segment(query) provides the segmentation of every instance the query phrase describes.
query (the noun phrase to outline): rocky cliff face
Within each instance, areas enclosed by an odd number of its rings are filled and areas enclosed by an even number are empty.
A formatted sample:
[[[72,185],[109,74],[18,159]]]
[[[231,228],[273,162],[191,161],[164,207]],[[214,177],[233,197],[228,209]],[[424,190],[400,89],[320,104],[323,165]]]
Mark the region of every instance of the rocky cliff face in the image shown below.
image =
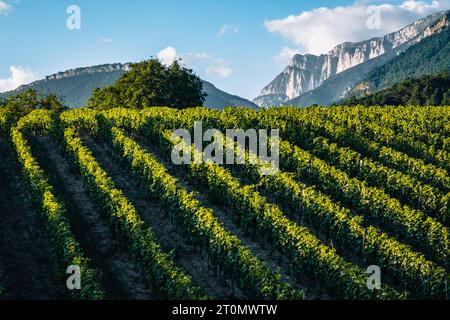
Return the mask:
[[[320,86],[325,80],[342,72],[367,61],[373,59],[398,48],[404,49],[406,45],[412,45],[433,34],[439,29],[440,20],[445,17],[445,13],[438,13],[419,20],[412,24],[398,31],[385,36],[355,43],[344,43],[337,46],[327,53],[319,56],[311,55],[295,55],[291,62],[283,72],[273,81],[261,91],[261,95],[253,101],[261,107],[277,106],[297,97]]]
[[[85,74],[103,73],[108,72],[125,71],[129,71],[131,68],[131,64],[127,63],[127,64],[114,63],[116,64],[107,64],[89,67],[79,68],[67,70],[68,71],[59,72],[49,76],[46,76],[45,81],[54,80],[58,80],[77,76]]]

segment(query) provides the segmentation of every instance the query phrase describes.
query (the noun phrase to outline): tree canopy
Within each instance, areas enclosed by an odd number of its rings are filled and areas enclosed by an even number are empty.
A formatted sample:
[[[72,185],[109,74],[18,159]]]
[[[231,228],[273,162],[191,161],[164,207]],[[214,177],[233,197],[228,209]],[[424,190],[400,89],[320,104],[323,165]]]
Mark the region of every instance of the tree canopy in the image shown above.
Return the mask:
[[[376,105],[430,105],[434,106],[445,105],[450,105],[450,72],[444,72],[436,76],[426,75],[419,78],[409,78],[401,82],[394,85],[390,88],[382,90],[374,94],[365,96],[360,98],[352,97],[345,100],[340,104],[345,105],[363,105],[367,106]]]
[[[133,64],[130,71],[122,75],[117,82],[102,89],[95,89],[93,95],[88,102],[88,107],[98,109],[107,109],[117,107],[121,107],[137,109],[154,106],[165,106],[179,109],[200,106],[203,104],[206,95],[203,92],[203,85],[201,79],[194,74],[192,70],[182,66],[179,61],[174,61],[170,66],[166,66],[156,59],[151,59],[139,63]]]
[[[52,110],[58,113],[68,109],[60,99],[56,95],[52,93],[46,94],[39,94],[36,90],[32,89],[27,90],[19,93],[17,95],[11,96],[7,99],[0,100],[0,107],[4,108],[8,108],[13,116],[17,119],[24,116],[34,110],[39,109],[43,109]]]

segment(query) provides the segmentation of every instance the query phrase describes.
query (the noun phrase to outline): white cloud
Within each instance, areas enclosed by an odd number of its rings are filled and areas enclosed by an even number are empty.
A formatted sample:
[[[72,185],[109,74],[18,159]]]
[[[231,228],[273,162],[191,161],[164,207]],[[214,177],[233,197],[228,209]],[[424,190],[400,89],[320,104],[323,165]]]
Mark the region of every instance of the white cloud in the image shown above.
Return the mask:
[[[228,24],[225,24],[219,31],[219,36],[223,36],[227,33],[237,33],[239,32],[239,28],[237,26]]]
[[[0,14],[7,14],[11,9],[11,5],[3,1],[0,1]]]
[[[216,57],[209,53],[205,52],[200,52],[180,53],[173,47],[168,47],[158,52],[157,57],[163,64],[170,65],[175,59],[181,59],[183,64],[190,68],[194,69],[198,71],[204,71],[208,75],[214,75],[219,76],[224,78],[228,77],[233,73],[233,69],[230,67],[230,63],[224,59]]]
[[[446,2],[444,1],[438,1],[434,0],[431,4],[427,4],[426,2],[420,1],[409,0],[404,2],[400,5],[400,7],[409,11],[418,13],[423,14],[428,14],[430,9],[434,9],[438,10],[442,9],[442,3],[440,2]]]
[[[177,50],[174,48],[170,46],[169,46],[164,49],[160,51],[157,55],[157,57],[163,64],[168,65],[172,64],[178,57]]]
[[[328,51],[338,44],[349,41],[359,41],[386,34],[395,31],[420,18],[433,13],[450,8],[450,0],[444,0],[427,2],[423,1],[408,0],[399,5],[389,4],[381,4],[369,7],[373,10],[378,10],[381,19],[379,24],[379,28],[369,28],[367,24],[373,12],[368,11],[368,7],[359,1],[349,6],[341,6],[333,8],[322,7],[309,11],[305,11],[297,15],[291,15],[283,19],[265,21],[266,29],[270,32],[279,34],[301,48],[304,53],[320,54]]]
[[[187,63],[203,69],[204,68],[207,75],[217,75],[224,78],[229,77],[233,73],[233,69],[231,68],[229,63],[224,59],[215,57],[208,53],[203,52],[201,53],[191,53],[187,54],[186,59]]]
[[[97,43],[111,43],[112,41],[112,39],[110,38],[101,38],[97,40]]]
[[[221,77],[225,78],[230,76],[233,72],[234,71],[230,68],[225,66],[220,65],[216,65],[214,66],[208,66],[206,70],[206,72],[208,75],[213,74],[215,74]]]
[[[37,75],[32,71],[28,69],[18,66],[10,66],[10,70],[11,74],[8,78],[0,79],[0,92],[4,92],[13,90],[24,84],[28,84],[38,79]]]
[[[301,53],[301,50],[293,48],[285,47],[284,47],[279,54],[275,57],[275,61],[284,64],[288,63],[293,57],[295,55]]]

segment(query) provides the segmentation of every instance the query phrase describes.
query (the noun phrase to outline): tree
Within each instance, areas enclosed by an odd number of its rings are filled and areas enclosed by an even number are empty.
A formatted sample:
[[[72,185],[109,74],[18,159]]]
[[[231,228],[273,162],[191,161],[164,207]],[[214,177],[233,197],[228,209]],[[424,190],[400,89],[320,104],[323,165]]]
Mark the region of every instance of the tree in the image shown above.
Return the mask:
[[[119,91],[115,87],[111,86],[108,86],[102,89],[98,88],[97,87],[94,91],[92,96],[89,100],[87,106],[88,108],[92,108],[100,110],[106,110],[115,107],[121,106],[125,106],[120,97]]]
[[[369,105],[420,105],[424,104],[431,105],[442,105],[449,104],[449,98],[448,89],[450,86],[450,73],[445,71],[437,75],[425,75],[418,78],[409,78],[392,86],[392,87],[379,91],[373,94],[360,97],[350,96],[341,103],[344,105],[355,105],[360,104],[368,106]]]
[[[449,106],[450,106],[450,89],[448,89],[448,90],[444,95],[442,103],[442,105]]]
[[[156,59],[151,59],[133,65],[130,71],[121,76],[117,82],[111,86],[106,87],[102,89],[96,89],[88,102],[88,107],[98,109],[107,109],[117,107],[122,107],[138,109],[155,106],[165,106],[179,109],[200,106],[203,104],[206,95],[203,92],[203,84],[199,77],[194,74],[192,70],[181,66],[180,61],[175,61],[171,66],[166,66]]]
[[[414,86],[412,89],[411,94],[411,96],[408,102],[411,105],[417,106],[422,105],[422,103],[421,92],[418,86]]]
[[[39,104],[40,108],[50,110],[52,110],[58,113],[60,113],[68,109],[63,103],[55,94],[51,93],[50,94],[41,96],[40,99]]]
[[[202,106],[206,96],[203,92],[203,82],[193,73],[191,69],[186,69],[181,66],[177,60],[168,68],[168,86],[169,90],[166,91],[167,95],[167,101],[165,105],[174,108],[185,107],[185,108]]]
[[[13,116],[17,119],[24,116],[34,110],[39,109],[43,109],[52,110],[59,113],[63,111],[68,109],[58,98],[56,95],[51,93],[46,95],[40,94],[34,89],[29,89],[19,93],[17,95],[11,96],[5,101],[4,107],[8,108]]]

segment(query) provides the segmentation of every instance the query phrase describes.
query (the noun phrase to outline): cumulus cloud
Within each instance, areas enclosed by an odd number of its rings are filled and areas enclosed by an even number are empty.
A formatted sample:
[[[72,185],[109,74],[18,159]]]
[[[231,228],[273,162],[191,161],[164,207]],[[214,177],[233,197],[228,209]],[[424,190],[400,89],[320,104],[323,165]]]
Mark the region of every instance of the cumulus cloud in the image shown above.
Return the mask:
[[[189,67],[198,71],[202,71],[208,75],[213,75],[225,78],[230,76],[233,72],[229,62],[222,58],[216,57],[210,53],[204,52],[199,52],[179,53],[175,48],[171,47],[167,47],[159,52],[156,57],[164,64],[169,65],[176,59],[181,59],[184,65]]]
[[[208,66],[206,70],[206,73],[209,74],[214,74],[224,78],[229,77],[233,72],[234,71],[230,68],[226,66],[217,65],[215,66]]]
[[[449,3],[445,4],[446,1],[432,1],[431,5],[426,3],[427,2],[410,0],[403,2],[400,6],[400,7],[409,11],[414,12],[421,14],[428,14],[430,9],[437,9],[435,10],[443,9],[443,8],[446,4],[448,9],[448,4]]]
[[[13,90],[17,89],[20,85],[28,84],[38,79],[37,75],[32,71],[28,69],[18,66],[10,66],[10,75],[8,78],[0,79],[0,92],[4,92]]]
[[[199,68],[205,68],[206,74],[211,75],[216,75],[224,78],[228,77],[233,73],[233,69],[231,68],[229,63],[224,59],[215,57],[211,54],[204,52],[199,53],[188,53],[185,57],[186,62],[191,65],[193,65]]]
[[[169,46],[164,49],[160,51],[157,55],[157,57],[163,64],[168,65],[172,64],[174,61],[178,59],[178,57],[177,50],[173,47]]]
[[[3,1],[0,1],[0,14],[7,14],[11,9],[11,5]]]
[[[219,31],[219,36],[223,36],[227,33],[237,33],[239,32],[239,28],[237,26],[228,24],[225,24]]]
[[[301,50],[295,48],[285,47],[284,47],[279,54],[275,57],[275,61],[279,62],[280,63],[285,64],[291,60],[294,55],[301,53]]]
[[[305,11],[297,15],[291,15],[283,19],[265,21],[266,28],[269,32],[277,33],[297,46],[305,53],[320,54],[328,51],[338,44],[349,41],[359,41],[393,32],[427,15],[450,8],[450,0],[428,1],[407,0],[398,5],[388,3],[369,6],[360,1],[348,6],[340,6],[333,8],[322,7],[309,11]]]

